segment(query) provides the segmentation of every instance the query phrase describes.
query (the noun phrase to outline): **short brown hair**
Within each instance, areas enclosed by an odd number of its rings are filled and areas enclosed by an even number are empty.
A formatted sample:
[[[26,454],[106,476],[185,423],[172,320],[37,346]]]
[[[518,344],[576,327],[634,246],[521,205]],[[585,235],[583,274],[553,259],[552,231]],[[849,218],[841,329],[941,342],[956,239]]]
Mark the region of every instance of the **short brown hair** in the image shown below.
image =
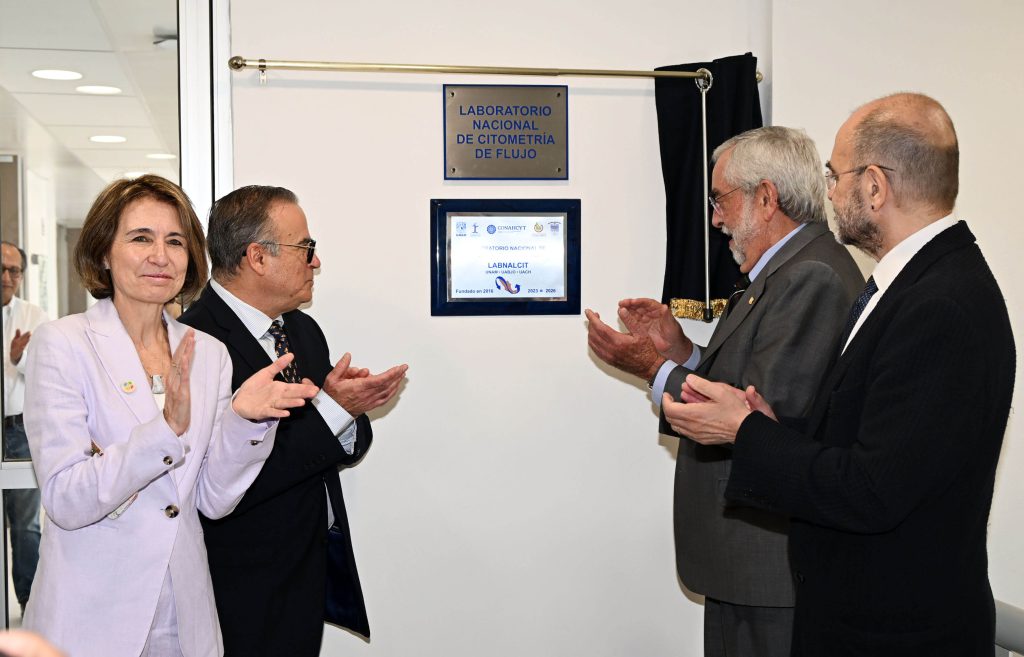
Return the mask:
[[[188,197],[179,186],[160,176],[148,174],[136,178],[116,180],[106,187],[95,200],[85,220],[82,231],[74,251],[74,264],[83,285],[95,299],[111,298],[114,292],[110,273],[104,262],[108,257],[120,223],[121,215],[130,204],[140,199],[149,198],[168,204],[177,211],[182,232],[186,239],[189,261],[180,295],[186,301],[195,298],[204,286],[207,278],[206,240],[200,223]]]

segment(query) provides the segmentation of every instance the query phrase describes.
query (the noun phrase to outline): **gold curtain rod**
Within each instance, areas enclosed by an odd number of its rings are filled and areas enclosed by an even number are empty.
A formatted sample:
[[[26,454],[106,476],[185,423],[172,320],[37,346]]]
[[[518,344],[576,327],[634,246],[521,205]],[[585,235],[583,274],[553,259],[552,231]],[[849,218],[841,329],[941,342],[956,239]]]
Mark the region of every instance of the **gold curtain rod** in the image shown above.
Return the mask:
[[[694,72],[682,71],[662,71],[538,68],[473,66],[430,65],[367,63],[247,59],[240,56],[233,56],[227,63],[232,70],[238,71],[248,68],[258,69],[262,74],[269,70],[329,71],[356,72],[415,73],[487,74],[494,75],[618,77],[711,79],[711,73],[704,68]],[[756,77],[759,83],[762,79],[762,75],[759,70]]]

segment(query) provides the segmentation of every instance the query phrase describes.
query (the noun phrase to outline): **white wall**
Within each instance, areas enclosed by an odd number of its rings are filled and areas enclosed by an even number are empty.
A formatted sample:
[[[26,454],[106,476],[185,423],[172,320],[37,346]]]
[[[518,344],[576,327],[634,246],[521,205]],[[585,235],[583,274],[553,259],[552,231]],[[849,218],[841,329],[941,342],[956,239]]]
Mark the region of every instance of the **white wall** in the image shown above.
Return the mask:
[[[660,294],[664,260],[664,206],[652,81],[570,78],[569,84],[570,181],[566,183],[444,183],[441,83],[558,84],[553,79],[273,73],[263,89],[251,71],[234,76],[235,184],[272,183],[298,192],[324,259],[312,311],[325,329],[336,357],[351,349],[357,363],[379,370],[401,360],[410,364],[408,385],[394,409],[375,422],[376,443],[363,464],[343,476],[374,637],[370,646],[329,627],[323,654],[412,655],[698,655],[702,608],[685,597],[675,575],[671,514],[675,444],[659,437],[646,391],[600,368],[588,354],[583,317],[430,318],[429,311],[429,198],[565,197],[582,199],[582,303],[611,316],[620,297]],[[535,0],[498,4],[461,2],[343,3],[313,0],[285,3],[264,0],[233,3],[232,53],[257,58],[639,69],[767,49],[767,8],[755,0],[705,3],[654,0],[554,3]]]
[[[1017,161],[1024,150],[1024,125],[1020,119],[1024,100],[1024,40],[1020,39],[1024,18],[1024,3],[1013,0],[980,0],[976,2],[862,0],[854,6],[808,0],[790,0],[773,4],[774,81],[773,108],[775,123],[806,128],[826,159],[831,151],[835,132],[853,109],[869,99],[897,91],[919,91],[933,96],[945,105],[957,128],[961,151],[960,195],[955,215],[968,222],[1004,293],[1017,338],[1017,370],[1021,373],[1024,348],[1024,295],[1019,284],[1024,277],[1020,248],[1024,235],[1018,193],[1022,185]],[[1019,507],[1024,493],[1024,421],[1012,415],[1000,462],[989,532],[990,574],[995,597],[1024,608],[1024,534]],[[1013,407],[1021,408],[1024,389],[1018,376]],[[979,327],[977,339],[984,339],[984,327]]]
[[[583,318],[430,318],[428,204],[431,197],[566,197],[583,199],[583,304],[610,316],[619,297],[659,294],[663,269],[664,211],[652,82],[570,78],[570,181],[566,183],[445,183],[442,179],[442,82],[550,84],[562,80],[399,75],[271,73],[266,88],[248,71],[234,76],[235,182],[287,185],[300,195],[324,260],[312,312],[324,326],[337,357],[345,350],[376,371],[401,360],[410,363],[410,380],[398,403],[375,423],[378,439],[367,460],[343,476],[374,635],[371,645],[329,628],[323,654],[422,655],[698,655],[701,607],[685,597],[675,577],[671,527],[671,492],[675,444],[657,436],[654,416],[642,390],[595,363],[586,350]],[[1016,247],[1024,233],[1013,204],[1024,137],[1021,127],[1024,4],[1011,0],[972,3],[864,0],[855,7],[803,0],[700,3],[651,0],[547,3],[535,0],[493,6],[450,0],[386,4],[252,0],[232,6],[232,51],[250,58],[611,68],[645,68],[752,51],[760,58],[774,123],[806,127],[827,158],[835,130],[855,106],[878,95],[902,89],[924,90],[947,105],[959,130],[963,160],[959,215],[969,220],[1002,286],[1017,327],[1024,298],[1010,283],[1023,277]],[[996,596],[1024,607],[1023,534],[1012,508],[1024,491],[1022,423],[1011,421],[994,502],[990,544]]]

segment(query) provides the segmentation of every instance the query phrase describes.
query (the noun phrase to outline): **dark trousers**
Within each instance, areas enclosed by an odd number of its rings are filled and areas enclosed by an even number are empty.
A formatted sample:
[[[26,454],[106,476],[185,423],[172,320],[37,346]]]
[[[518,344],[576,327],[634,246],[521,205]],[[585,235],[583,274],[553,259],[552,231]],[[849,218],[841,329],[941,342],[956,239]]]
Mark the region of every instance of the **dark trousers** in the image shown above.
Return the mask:
[[[762,607],[739,605],[705,598],[704,635],[705,657],[789,657],[791,649],[794,609],[790,607]]]
[[[40,531],[40,492],[38,488],[30,489],[11,489],[3,492],[4,508],[10,533],[12,556],[12,578],[18,603],[24,608],[28,600],[39,557]],[[31,459],[23,422],[19,420],[9,423],[5,422],[3,433],[4,449],[5,458],[9,460]]]

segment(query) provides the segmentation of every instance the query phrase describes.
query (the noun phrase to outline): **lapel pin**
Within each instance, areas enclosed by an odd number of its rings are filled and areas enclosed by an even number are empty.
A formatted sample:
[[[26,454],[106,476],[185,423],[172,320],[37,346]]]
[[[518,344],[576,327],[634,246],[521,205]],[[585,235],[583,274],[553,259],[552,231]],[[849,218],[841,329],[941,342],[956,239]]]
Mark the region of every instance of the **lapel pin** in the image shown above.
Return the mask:
[[[754,296],[751,296],[748,301],[748,305],[753,305],[755,301],[755,300]]]
[[[135,391],[136,387],[133,381],[128,380],[121,384],[123,385],[121,387],[124,393],[130,394]]]

